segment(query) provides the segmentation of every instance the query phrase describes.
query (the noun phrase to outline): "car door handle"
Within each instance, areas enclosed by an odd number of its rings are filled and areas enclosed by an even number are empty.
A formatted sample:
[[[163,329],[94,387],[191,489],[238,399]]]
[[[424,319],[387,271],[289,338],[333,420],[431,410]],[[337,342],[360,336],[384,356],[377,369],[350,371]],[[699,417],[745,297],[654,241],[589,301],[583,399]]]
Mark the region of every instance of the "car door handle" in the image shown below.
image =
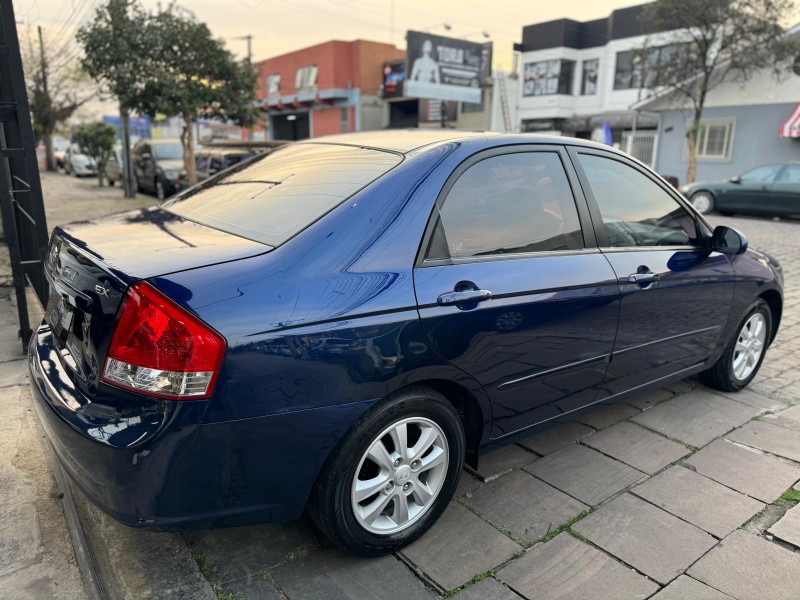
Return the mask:
[[[442,294],[437,297],[437,304],[442,306],[473,302],[478,302],[486,300],[492,297],[492,292],[487,290],[479,289],[471,290],[447,292]]]
[[[630,274],[627,279],[629,283],[636,284],[643,284],[653,282],[659,279],[659,275],[655,273],[649,272],[647,273],[638,273]]]

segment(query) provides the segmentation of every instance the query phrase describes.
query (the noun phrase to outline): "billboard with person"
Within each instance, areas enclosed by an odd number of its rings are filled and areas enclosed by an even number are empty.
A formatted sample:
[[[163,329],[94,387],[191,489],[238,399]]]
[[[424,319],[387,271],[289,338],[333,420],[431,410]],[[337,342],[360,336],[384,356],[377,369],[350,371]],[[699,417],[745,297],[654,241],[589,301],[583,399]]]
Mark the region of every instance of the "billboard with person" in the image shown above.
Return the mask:
[[[481,86],[484,82],[487,57],[483,44],[418,32],[409,31],[406,38],[407,46],[407,66],[408,70],[405,85],[405,95],[415,97],[473,103],[479,103],[481,99]]]

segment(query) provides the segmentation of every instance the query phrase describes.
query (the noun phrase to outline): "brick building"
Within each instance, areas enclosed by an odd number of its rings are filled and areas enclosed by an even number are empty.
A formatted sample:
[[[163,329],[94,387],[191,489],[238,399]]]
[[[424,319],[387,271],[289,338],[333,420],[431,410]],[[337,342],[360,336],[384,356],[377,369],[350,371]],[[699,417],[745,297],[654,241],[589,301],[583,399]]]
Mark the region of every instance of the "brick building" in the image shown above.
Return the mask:
[[[270,139],[294,140],[336,133],[378,129],[387,126],[383,100],[380,96],[380,89],[383,82],[382,70],[384,62],[404,58],[405,52],[389,44],[363,40],[347,41],[334,40],[258,62],[259,76],[258,97],[261,108],[268,118],[268,130],[259,134]]]

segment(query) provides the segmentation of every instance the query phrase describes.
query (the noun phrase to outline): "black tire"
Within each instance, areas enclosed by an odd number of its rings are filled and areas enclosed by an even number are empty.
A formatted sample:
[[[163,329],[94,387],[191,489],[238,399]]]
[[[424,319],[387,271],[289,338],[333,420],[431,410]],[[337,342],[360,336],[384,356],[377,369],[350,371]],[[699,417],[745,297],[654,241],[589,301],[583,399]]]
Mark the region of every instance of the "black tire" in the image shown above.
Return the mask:
[[[161,179],[157,177],[154,181],[154,191],[156,196],[159,201],[164,201],[167,195],[165,187]]]
[[[746,387],[752,380],[758,372],[766,354],[767,347],[769,343],[772,329],[772,317],[770,309],[766,302],[759,298],[749,307],[744,317],[738,325],[732,337],[728,342],[724,352],[713,366],[699,374],[701,381],[711,388],[729,392],[736,392]],[[734,372],[734,360],[737,354],[736,347],[746,325],[755,314],[763,315],[765,330],[765,336],[760,355],[754,367],[745,377],[739,378]]]
[[[111,179],[109,179],[109,185],[110,187],[114,187],[115,185],[115,180]]]
[[[350,553],[363,556],[376,556],[392,552],[412,542],[428,530],[443,513],[454,493],[462,471],[465,449],[465,440],[462,422],[454,407],[440,394],[425,386],[415,386],[400,393],[385,398],[358,420],[333,451],[320,472],[308,505],[308,514],[321,532],[337,546]],[[437,494],[416,519],[408,523],[401,531],[385,534],[378,534],[367,530],[356,517],[351,493],[358,469],[367,466],[363,458],[376,440],[381,433],[403,420],[421,418],[431,421],[441,429],[447,442],[446,474]],[[382,489],[374,494],[376,498],[385,493]]]

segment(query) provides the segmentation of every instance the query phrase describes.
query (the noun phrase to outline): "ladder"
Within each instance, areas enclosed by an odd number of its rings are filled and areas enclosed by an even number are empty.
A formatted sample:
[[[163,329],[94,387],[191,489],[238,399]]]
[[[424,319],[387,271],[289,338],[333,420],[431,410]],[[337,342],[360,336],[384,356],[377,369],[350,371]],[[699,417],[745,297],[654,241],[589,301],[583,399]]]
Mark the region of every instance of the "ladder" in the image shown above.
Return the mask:
[[[499,87],[500,95],[501,108],[504,126],[504,133],[508,133],[511,132],[511,121],[506,82],[505,73],[499,71],[496,76],[497,82]]]
[[[44,272],[44,260],[47,250],[48,236],[33,134],[12,1],[0,0],[0,209],[3,231],[2,239],[8,246],[20,325],[19,334],[24,352],[32,333],[29,321],[26,291],[26,281],[30,284],[40,303],[45,307],[48,297],[48,286]]]

